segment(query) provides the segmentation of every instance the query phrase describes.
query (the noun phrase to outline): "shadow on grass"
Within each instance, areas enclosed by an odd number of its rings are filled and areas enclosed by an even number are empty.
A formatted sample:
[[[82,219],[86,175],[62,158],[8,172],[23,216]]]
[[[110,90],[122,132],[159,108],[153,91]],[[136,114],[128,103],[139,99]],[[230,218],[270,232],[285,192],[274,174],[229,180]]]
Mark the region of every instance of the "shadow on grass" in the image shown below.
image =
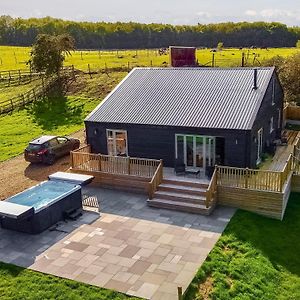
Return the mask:
[[[226,229],[226,234],[233,234],[237,239],[251,244],[255,248],[263,253],[270,261],[276,269],[284,268],[295,275],[300,276],[300,240],[299,236],[300,228],[300,193],[292,193],[290,197],[287,209],[283,221],[275,220],[267,218],[251,213],[243,211],[238,211],[231,221]]]
[[[35,102],[27,109],[28,113],[33,119],[35,123],[39,125],[42,129],[47,131],[51,131],[60,126],[71,124],[81,124],[82,122],[83,106],[75,106],[68,102],[68,98],[59,90],[54,93],[49,94],[48,96],[40,100]]]
[[[7,276],[17,277],[24,269],[24,268],[11,264],[4,263],[0,262],[0,277]]]

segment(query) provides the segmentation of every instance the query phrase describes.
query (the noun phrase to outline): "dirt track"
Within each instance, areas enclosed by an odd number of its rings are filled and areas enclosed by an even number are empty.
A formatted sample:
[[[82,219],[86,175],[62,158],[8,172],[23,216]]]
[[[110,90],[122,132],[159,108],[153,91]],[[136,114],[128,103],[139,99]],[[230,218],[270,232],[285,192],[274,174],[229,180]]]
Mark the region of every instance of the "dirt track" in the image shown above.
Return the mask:
[[[42,181],[47,180],[47,177],[51,174],[58,171],[65,171],[70,167],[69,162],[70,159],[69,156],[64,157],[56,161],[54,165],[50,166],[39,164],[31,164],[25,161],[22,154],[14,158],[1,163],[0,164],[0,200],[3,200],[10,196],[11,196]],[[84,139],[84,131],[82,130],[70,135],[73,137],[79,138],[83,144]]]

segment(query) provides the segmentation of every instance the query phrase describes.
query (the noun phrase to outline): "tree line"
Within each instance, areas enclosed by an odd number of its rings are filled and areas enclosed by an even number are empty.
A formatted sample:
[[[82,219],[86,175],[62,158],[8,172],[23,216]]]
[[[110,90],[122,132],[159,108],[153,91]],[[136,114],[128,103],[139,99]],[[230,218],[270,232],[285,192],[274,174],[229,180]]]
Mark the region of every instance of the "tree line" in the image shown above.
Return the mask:
[[[13,18],[9,16],[0,16],[0,45],[32,46],[38,34],[49,34],[53,35],[68,34],[74,38],[76,48],[83,49],[126,49],[159,48],[167,47],[170,45],[180,45],[202,47],[216,47],[219,42],[223,43],[225,47],[294,47],[300,38],[300,27],[289,27],[285,24],[274,22],[270,23],[262,22],[255,22],[251,23],[247,22],[234,23],[230,22],[226,23],[210,24],[205,25],[201,24],[190,26],[186,25],[152,24],[145,24],[130,22],[126,23],[118,22],[114,23],[100,22],[79,22],[62,20],[49,17],[24,19],[20,18]]]

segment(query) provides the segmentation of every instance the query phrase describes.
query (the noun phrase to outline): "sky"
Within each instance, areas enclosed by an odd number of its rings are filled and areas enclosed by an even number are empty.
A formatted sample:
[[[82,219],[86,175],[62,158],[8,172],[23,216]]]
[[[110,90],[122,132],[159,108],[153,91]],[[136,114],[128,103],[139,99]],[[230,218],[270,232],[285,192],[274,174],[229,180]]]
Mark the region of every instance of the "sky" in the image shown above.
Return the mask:
[[[203,23],[202,24],[232,21],[232,22],[243,21],[275,21],[284,23],[290,26],[300,26],[300,0],[222,0],[134,0],[0,0],[0,15],[10,15],[14,17],[24,17],[22,18],[48,16],[71,20],[82,21],[107,21],[111,22],[122,21],[133,21],[146,23],[192,24]]]

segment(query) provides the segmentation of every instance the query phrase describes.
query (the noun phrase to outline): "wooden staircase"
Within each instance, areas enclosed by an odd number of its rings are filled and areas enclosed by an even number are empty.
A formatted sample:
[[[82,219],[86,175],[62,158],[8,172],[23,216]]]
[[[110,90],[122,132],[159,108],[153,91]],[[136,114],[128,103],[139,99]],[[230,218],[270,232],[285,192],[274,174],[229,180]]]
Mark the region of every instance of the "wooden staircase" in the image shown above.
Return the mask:
[[[207,191],[209,186],[209,184],[178,180],[163,179],[161,184],[158,185],[157,189],[154,194],[152,199],[147,199],[147,204],[152,207],[170,209],[186,212],[199,214],[208,215],[213,211],[214,206],[207,207],[206,204]]]

